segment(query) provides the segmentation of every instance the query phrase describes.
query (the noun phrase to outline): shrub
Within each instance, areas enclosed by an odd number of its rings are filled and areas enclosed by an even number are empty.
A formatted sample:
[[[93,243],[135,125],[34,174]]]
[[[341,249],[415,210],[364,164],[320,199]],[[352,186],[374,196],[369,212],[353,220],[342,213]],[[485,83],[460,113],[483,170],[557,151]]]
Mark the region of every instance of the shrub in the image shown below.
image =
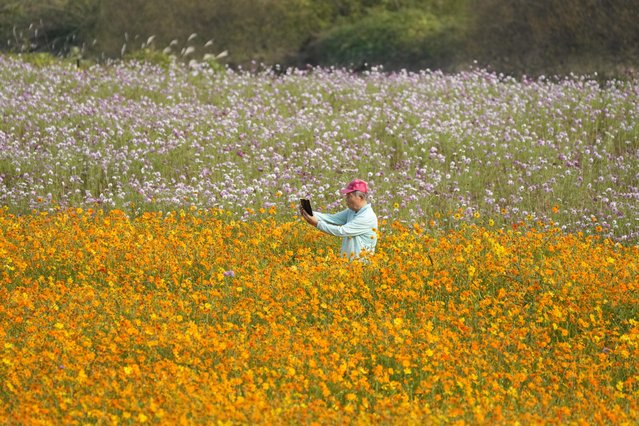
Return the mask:
[[[28,0],[26,1],[8,1],[4,6],[0,6],[0,39],[9,51],[22,53],[23,52],[44,51],[67,55],[75,47],[86,46],[90,35],[96,25],[100,4],[100,0]]]
[[[639,32],[636,22],[639,17],[639,10],[636,5],[624,0],[569,0],[562,2],[547,0],[533,2],[489,0],[474,0],[470,6],[474,11],[472,20],[469,24],[468,53],[483,63],[489,63],[507,72],[544,73],[564,73],[575,71],[582,73],[602,72],[609,73],[618,65],[636,63],[636,55]]]
[[[135,60],[149,63],[161,66],[165,68],[175,61],[175,57],[160,51],[147,47],[132,52],[125,55],[123,59],[130,60]]]
[[[460,23],[452,18],[439,18],[430,13],[415,9],[408,9],[394,12],[385,10],[377,11],[358,21],[336,27],[317,40],[309,51],[309,61],[321,64],[334,64],[344,66],[363,64],[382,65],[387,69],[408,68],[439,68],[449,64],[460,43]]]
[[[52,65],[59,62],[61,59],[47,52],[34,52],[32,53],[28,53],[16,54],[15,56],[19,57],[23,62],[29,63],[38,67],[44,67]]]

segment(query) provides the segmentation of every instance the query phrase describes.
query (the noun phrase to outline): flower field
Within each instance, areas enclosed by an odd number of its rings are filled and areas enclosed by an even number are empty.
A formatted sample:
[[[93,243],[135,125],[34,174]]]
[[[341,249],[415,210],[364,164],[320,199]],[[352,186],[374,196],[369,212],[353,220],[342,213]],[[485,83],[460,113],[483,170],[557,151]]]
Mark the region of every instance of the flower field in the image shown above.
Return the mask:
[[[447,76],[437,72],[356,75],[339,70],[216,72],[204,66],[162,68],[142,63],[117,63],[77,69],[62,62],[44,65],[0,55],[0,109],[0,424],[527,424],[637,424],[639,416],[639,81],[601,83],[582,77],[517,80],[478,69]],[[343,209],[337,190],[355,177],[368,180],[380,225],[377,252],[363,263],[339,258],[339,241],[303,223],[296,214],[298,198],[309,197],[318,211]]]
[[[141,63],[118,63],[81,70],[63,63],[41,66],[0,56],[0,80],[11,83],[0,85],[0,203],[19,213],[73,207],[119,209],[132,214],[155,210],[224,208],[245,219],[275,207],[282,220],[292,220],[289,203],[308,197],[319,210],[334,210],[340,203],[338,189],[355,177],[369,181],[378,216],[407,223],[435,221],[440,229],[453,229],[478,214],[506,226],[521,220],[552,222],[562,230],[602,234],[622,242],[639,243],[639,81],[601,83],[581,77],[558,79],[517,80],[476,69],[448,76],[437,72],[356,75],[340,70],[292,71],[279,76],[272,72],[214,72],[206,67],[165,69]]]
[[[292,423],[299,424],[522,423],[629,424],[637,421],[639,406],[639,253],[637,247],[626,247],[598,238],[524,226],[506,231],[471,225],[436,236],[417,226],[389,225],[378,253],[366,264],[340,260],[333,239],[295,223],[266,218],[255,222],[239,221],[221,210],[144,214],[131,220],[121,211],[70,210],[53,214],[14,216],[5,209],[0,213],[0,251],[2,262],[0,301],[1,363],[0,413],[13,424],[141,423]]]

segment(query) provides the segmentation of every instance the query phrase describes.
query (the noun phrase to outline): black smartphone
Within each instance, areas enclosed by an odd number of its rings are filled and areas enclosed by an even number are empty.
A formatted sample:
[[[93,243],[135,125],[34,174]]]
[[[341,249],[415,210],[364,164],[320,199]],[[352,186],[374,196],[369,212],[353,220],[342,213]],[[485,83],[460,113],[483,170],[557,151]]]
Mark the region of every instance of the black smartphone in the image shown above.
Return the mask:
[[[300,204],[306,212],[308,215],[312,216],[313,214],[312,208],[311,205],[310,200],[306,199],[300,199]]]

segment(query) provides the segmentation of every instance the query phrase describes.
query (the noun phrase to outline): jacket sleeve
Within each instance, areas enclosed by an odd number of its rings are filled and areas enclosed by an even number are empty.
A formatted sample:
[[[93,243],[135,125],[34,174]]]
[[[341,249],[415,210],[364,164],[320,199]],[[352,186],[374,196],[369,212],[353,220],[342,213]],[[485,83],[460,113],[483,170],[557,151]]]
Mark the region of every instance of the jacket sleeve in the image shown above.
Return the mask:
[[[375,227],[371,220],[366,217],[356,217],[354,220],[342,225],[333,224],[323,221],[319,221],[317,225],[318,229],[324,232],[332,235],[341,237],[356,236],[368,233]]]
[[[347,209],[335,214],[327,214],[318,212],[314,212],[314,215],[318,218],[320,223],[323,222],[333,225],[342,225],[346,224],[348,213],[348,209]]]

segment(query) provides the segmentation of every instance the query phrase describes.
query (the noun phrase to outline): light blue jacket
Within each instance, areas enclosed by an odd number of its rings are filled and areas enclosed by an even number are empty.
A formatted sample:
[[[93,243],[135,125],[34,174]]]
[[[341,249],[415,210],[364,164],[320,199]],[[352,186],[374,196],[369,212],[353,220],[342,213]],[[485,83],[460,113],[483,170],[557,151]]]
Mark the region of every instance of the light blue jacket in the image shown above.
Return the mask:
[[[357,212],[350,209],[346,209],[336,214],[328,214],[317,212],[313,213],[318,219],[317,228],[322,231],[331,235],[342,237],[341,254],[348,257],[358,257],[363,249],[373,254],[377,241],[378,219],[370,204],[367,204]]]

